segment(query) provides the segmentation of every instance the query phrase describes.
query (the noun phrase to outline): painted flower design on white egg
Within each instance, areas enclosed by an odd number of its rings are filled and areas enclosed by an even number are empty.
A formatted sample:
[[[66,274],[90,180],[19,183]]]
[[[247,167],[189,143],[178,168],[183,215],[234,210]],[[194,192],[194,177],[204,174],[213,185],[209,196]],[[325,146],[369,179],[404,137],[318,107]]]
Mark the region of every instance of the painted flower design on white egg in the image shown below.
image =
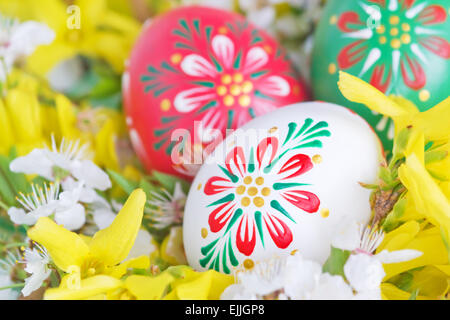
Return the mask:
[[[208,206],[211,210],[208,219],[209,231],[220,236],[201,248],[202,258],[199,262],[202,267],[230,273],[228,262],[234,267],[239,265],[233,244],[239,252],[246,256],[251,256],[258,241],[264,248],[267,241],[272,241],[279,249],[286,249],[294,238],[290,226],[297,223],[296,216],[302,214],[315,214],[320,208],[320,198],[309,190],[308,180],[299,182],[299,177],[314,169],[313,161],[309,155],[302,153],[303,148],[322,148],[322,138],[329,137],[328,123],[324,121],[316,122],[309,118],[301,125],[294,122],[289,123],[289,131],[283,141],[276,136],[277,127],[269,130],[269,136],[261,139],[255,148],[251,148],[247,155],[242,146],[235,146],[227,154],[224,165],[218,165],[223,175],[209,177],[203,189],[204,195],[214,198]],[[295,206],[298,210],[289,212],[285,207],[289,204]],[[264,237],[268,233],[270,238]]]

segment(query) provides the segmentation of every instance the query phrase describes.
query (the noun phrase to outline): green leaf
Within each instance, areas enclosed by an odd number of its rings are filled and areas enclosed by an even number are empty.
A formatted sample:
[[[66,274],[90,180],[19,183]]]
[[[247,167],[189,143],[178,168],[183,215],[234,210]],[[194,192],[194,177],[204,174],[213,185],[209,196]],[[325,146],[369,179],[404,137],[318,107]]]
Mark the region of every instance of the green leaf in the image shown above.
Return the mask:
[[[155,180],[161,184],[163,188],[167,190],[169,193],[173,193],[175,188],[175,185],[178,181],[180,183],[183,190],[186,194],[189,191],[190,185],[187,181],[182,179],[175,176],[170,175],[154,170],[152,171],[153,175],[152,176]]]
[[[327,272],[331,274],[332,275],[339,275],[345,278],[344,271],[344,266],[347,260],[351,253],[350,251],[346,250],[342,250],[337,248],[331,247],[331,251],[329,257],[323,266],[323,272]]]
[[[384,232],[388,232],[394,229],[400,224],[400,220],[403,215],[405,211],[407,202],[406,198],[402,198],[395,204],[393,209],[386,217],[382,225]]]
[[[108,169],[107,170],[108,173],[115,183],[117,183],[122,189],[124,191],[128,194],[131,194],[139,185],[135,182],[126,178],[122,175],[112,170]]]

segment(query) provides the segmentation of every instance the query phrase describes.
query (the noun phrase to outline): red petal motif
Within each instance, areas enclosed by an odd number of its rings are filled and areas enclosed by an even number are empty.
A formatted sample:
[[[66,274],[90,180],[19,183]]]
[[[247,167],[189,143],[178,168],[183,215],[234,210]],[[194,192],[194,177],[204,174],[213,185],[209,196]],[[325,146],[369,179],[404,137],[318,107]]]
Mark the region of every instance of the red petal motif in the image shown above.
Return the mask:
[[[271,237],[274,242],[279,249],[284,249],[288,247],[292,241],[293,237],[292,233],[287,224],[280,219],[275,216],[268,214],[267,217],[269,219],[264,218],[265,223]],[[277,219],[275,223],[273,219]]]
[[[228,222],[234,211],[233,209],[235,205],[234,204],[227,208],[225,207],[231,203],[232,202],[227,202],[216,208],[209,216],[208,222],[211,230],[213,232],[217,232],[221,230]]]
[[[314,194],[310,192],[298,190],[294,190],[292,191],[287,191],[282,194],[283,198],[285,199],[297,207],[309,213],[314,213],[318,211],[320,205],[320,201],[318,197]]]
[[[383,7],[387,6],[385,4],[385,2],[387,0],[367,0],[370,2],[375,3]]]
[[[291,170],[295,169],[297,170],[290,175],[282,179],[282,180],[287,179],[298,176],[312,169],[313,165],[311,160],[309,156],[302,154],[299,154],[292,156],[282,167],[278,173],[279,174],[281,174]]]
[[[419,15],[417,19],[421,24],[426,25],[438,24],[443,22],[446,20],[447,16],[446,10],[442,7],[438,5],[430,5],[422,11]]]
[[[242,177],[243,177],[246,172],[246,161],[244,153],[242,147],[235,147],[233,150],[228,153],[225,164],[230,173],[234,173],[231,167],[231,163],[234,163],[235,166],[239,172]]]
[[[383,82],[385,70],[385,65],[380,65],[382,66],[376,66],[374,69],[372,76],[370,80],[370,84],[371,84],[378,89],[383,92],[386,92],[389,87],[391,80],[391,75],[392,77],[391,71],[390,69],[385,81]]]
[[[414,59],[411,59],[405,52],[405,56],[411,72],[413,76],[412,79],[409,75],[409,71],[408,73],[407,68],[405,65],[405,61],[401,60],[401,70],[404,82],[409,87],[414,90],[418,90],[424,87],[426,83],[426,75],[423,69],[418,61]]]
[[[364,25],[364,23],[360,20],[359,16],[356,12],[350,11],[347,12],[344,12],[340,17],[337,23],[338,28],[343,32],[347,33],[350,32],[355,31],[354,28],[350,28],[349,24]]]
[[[429,36],[431,37],[424,38],[420,40],[421,45],[422,45],[430,51],[441,57],[445,59],[450,59],[450,44],[446,39],[436,36]]]
[[[253,238],[249,239],[249,221],[247,215],[246,215],[241,219],[236,235],[236,245],[239,251],[243,254],[247,256],[251,255],[254,249],[256,242],[256,230],[254,222],[253,224],[253,228],[252,237]],[[244,239],[241,238],[242,230],[241,230],[244,219],[245,221],[245,232]]]
[[[365,42],[365,40],[359,40],[343,48],[339,54],[337,58],[338,63],[340,68],[342,69],[346,69],[351,67],[362,60],[365,57],[364,52],[367,48],[367,46],[366,45],[362,46],[359,48],[357,48],[358,46]]]
[[[268,164],[269,166],[272,162],[277,152],[278,146],[278,139],[274,137],[269,137],[264,139],[258,144],[257,149],[257,159],[259,166],[260,169],[261,167],[263,158],[268,148],[268,146],[271,146],[271,152],[270,159]]]
[[[214,176],[209,179],[206,183],[204,187],[204,193],[207,195],[212,195],[223,192],[224,191],[230,188],[232,188],[231,186],[217,185],[216,182],[231,182],[231,181],[225,178]]]

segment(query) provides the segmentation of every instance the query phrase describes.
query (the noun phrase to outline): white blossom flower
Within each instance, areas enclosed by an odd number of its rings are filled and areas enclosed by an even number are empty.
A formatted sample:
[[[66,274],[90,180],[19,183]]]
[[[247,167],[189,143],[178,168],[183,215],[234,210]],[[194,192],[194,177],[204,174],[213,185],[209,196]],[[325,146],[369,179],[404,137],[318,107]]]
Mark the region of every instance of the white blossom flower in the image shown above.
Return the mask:
[[[186,202],[186,195],[183,191],[180,183],[176,182],[173,195],[170,194],[167,190],[163,190],[162,194],[154,192],[151,193],[152,197],[147,203],[151,206],[148,208],[146,208],[146,212],[154,222],[153,224],[154,226],[162,229],[169,226],[173,224],[180,224],[182,221],[184,211],[184,207]]]
[[[130,251],[126,259],[127,260],[139,257],[143,255],[148,256],[152,253],[158,249],[152,241],[153,239],[149,232],[141,228],[138,232],[136,239],[133,246]]]
[[[15,284],[11,278],[12,270],[15,266],[18,259],[18,254],[12,253],[11,251],[7,251],[5,257],[0,260],[0,288],[10,287]],[[19,291],[13,289],[13,288],[4,289],[0,290],[0,300],[16,300],[19,296]]]
[[[256,264],[252,270],[248,271],[239,270],[236,276],[237,283],[227,287],[220,298],[225,300],[238,299],[258,299],[271,298],[301,300],[308,300],[312,299],[317,300],[345,300],[354,298],[353,292],[351,288],[341,276],[336,276],[326,273],[322,273],[322,266],[316,262],[304,259],[299,253],[283,258],[276,258]]]
[[[32,54],[37,46],[49,44],[54,40],[55,36],[54,31],[44,24],[33,21],[28,21],[21,23],[17,20],[8,18],[0,15],[0,59],[3,60],[4,65],[0,67],[0,80],[4,81],[8,72],[9,72],[15,61],[22,57]]]
[[[36,243],[34,249],[25,249],[24,257],[24,261],[20,261],[26,265],[24,270],[31,275],[25,279],[25,285],[21,293],[25,296],[31,295],[30,294],[41,287],[43,282],[48,278],[51,272],[48,266],[51,260],[46,249],[42,247],[37,244]]]
[[[17,224],[34,225],[40,217],[45,217],[55,213],[58,206],[59,184],[55,184],[51,183],[48,187],[45,183],[43,188],[37,186],[32,183],[32,193],[25,195],[20,192],[20,197],[17,197],[17,201],[24,207],[22,208],[12,207],[8,210],[8,214],[13,223]]]
[[[383,250],[377,254],[373,254],[382,242],[384,237],[384,232],[381,230],[376,230],[370,227],[355,221],[349,221],[344,219],[344,225],[340,228],[332,242],[332,246],[340,249],[347,250],[352,252],[344,266],[344,273],[351,286],[358,293],[356,298],[371,299],[381,299],[380,285],[385,275],[383,264],[403,262],[414,259],[422,255],[421,251],[407,249],[393,251]]]
[[[84,181],[86,187],[103,191],[111,187],[111,182],[108,175],[90,160],[85,159],[87,146],[86,144],[80,146],[80,140],[67,142],[63,139],[58,149],[54,137],[52,135],[52,148],[33,149],[29,154],[15,159],[10,164],[11,171],[29,174],[37,174],[49,180],[53,181],[59,178],[63,180],[70,175],[79,181]]]

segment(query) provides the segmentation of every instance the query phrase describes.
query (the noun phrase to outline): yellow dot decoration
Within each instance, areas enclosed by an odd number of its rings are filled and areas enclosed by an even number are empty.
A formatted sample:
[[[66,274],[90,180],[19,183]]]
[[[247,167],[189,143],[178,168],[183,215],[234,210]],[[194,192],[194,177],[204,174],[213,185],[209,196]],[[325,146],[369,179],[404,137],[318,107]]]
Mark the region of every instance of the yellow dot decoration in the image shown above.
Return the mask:
[[[197,187],[197,190],[200,190],[202,186],[202,185],[200,182]]]
[[[264,184],[264,178],[262,177],[258,177],[255,179],[255,183],[258,185],[260,185]]]
[[[228,31],[229,30],[225,27],[223,26],[219,28],[218,31],[220,34],[226,34]]]
[[[391,16],[389,20],[389,23],[393,25],[397,25],[400,21],[400,18],[397,16]]]
[[[329,215],[330,214],[330,210],[328,209],[322,209],[320,214],[322,214],[320,215],[324,218],[327,218]]]
[[[227,74],[225,76],[224,74],[221,78],[221,82],[224,84],[230,84],[232,82],[232,78],[231,75]]]
[[[298,252],[300,251],[298,249],[294,249],[293,252],[292,250],[290,254],[293,255],[294,255]]]
[[[174,64],[178,64],[180,63],[182,59],[182,55],[178,53],[173,54],[170,58],[170,61]]]
[[[243,107],[248,107],[250,105],[251,101],[250,97],[247,95],[243,95],[239,97],[239,104]]]
[[[423,102],[425,102],[429,100],[431,96],[430,92],[428,90],[424,89],[420,91],[419,95],[419,99]]]
[[[386,44],[387,42],[387,38],[385,36],[381,36],[379,39],[380,44]]]
[[[233,81],[237,83],[241,83],[243,80],[243,75],[240,73],[236,73],[235,75],[234,73],[233,80]]]
[[[262,195],[265,196],[269,196],[271,192],[271,189],[267,187],[264,187],[261,192]]]
[[[253,200],[253,202],[256,207],[260,207],[264,206],[264,199],[260,197],[255,197]]]
[[[218,86],[217,90],[217,94],[220,96],[225,96],[223,95],[227,94],[228,91],[226,86],[220,85],[222,86]]]
[[[315,164],[319,164],[321,163],[323,159],[322,160],[322,156],[317,154],[318,155],[314,155],[312,158],[312,160]]]
[[[253,180],[251,176],[246,176],[244,179],[244,183],[247,184],[253,183],[252,182]]]
[[[249,196],[254,196],[258,193],[258,189],[255,187],[250,187],[247,192]]]
[[[244,194],[244,193],[246,189],[246,187],[242,185],[236,188],[236,193],[240,195]]]
[[[397,28],[393,28],[390,30],[390,34],[393,36],[397,36],[399,34],[399,30]]]
[[[272,47],[268,46],[270,45],[266,45],[263,47],[265,51],[269,54],[273,53],[272,52]]]
[[[391,42],[391,47],[394,49],[399,49],[401,46],[401,41],[398,39],[393,39]]]
[[[235,101],[233,97],[234,96],[228,95],[226,96],[225,96],[224,100],[224,104],[229,107],[233,105]]]
[[[401,40],[403,44],[409,44],[411,41],[411,36],[408,34],[404,34],[401,36]]]
[[[403,23],[402,26],[402,30],[406,32],[409,32],[411,29],[410,25],[407,23]]]
[[[276,127],[272,127],[271,130],[270,128],[268,132],[271,134],[277,131],[278,129],[278,127],[274,126]]]
[[[242,92],[248,94],[246,93],[250,93],[253,89],[253,85],[252,82],[248,81],[245,81],[242,86]]]
[[[385,33],[386,29],[384,25],[380,25],[376,30],[377,33],[380,34],[381,34]]]
[[[255,265],[253,261],[254,260],[249,259],[245,259],[247,260],[244,260],[243,264],[244,268],[249,270],[253,269],[254,265]]]
[[[163,99],[160,104],[160,109],[163,111],[168,111],[171,107],[171,103],[169,99]]]
[[[239,85],[235,84],[233,84],[230,88],[230,93],[235,96],[237,96],[241,94],[241,87]]]
[[[208,234],[208,232],[206,228],[202,228],[201,230],[201,234],[202,238],[206,238]]]
[[[334,24],[336,24],[338,20],[338,17],[335,15],[334,15],[330,17],[329,23],[333,25]]]
[[[246,197],[245,197],[241,199],[241,202],[242,206],[246,207],[250,205],[251,201],[250,198]]]
[[[336,64],[332,63],[330,63],[328,67],[328,70],[329,74],[333,74],[336,73],[337,69],[337,68]]]

